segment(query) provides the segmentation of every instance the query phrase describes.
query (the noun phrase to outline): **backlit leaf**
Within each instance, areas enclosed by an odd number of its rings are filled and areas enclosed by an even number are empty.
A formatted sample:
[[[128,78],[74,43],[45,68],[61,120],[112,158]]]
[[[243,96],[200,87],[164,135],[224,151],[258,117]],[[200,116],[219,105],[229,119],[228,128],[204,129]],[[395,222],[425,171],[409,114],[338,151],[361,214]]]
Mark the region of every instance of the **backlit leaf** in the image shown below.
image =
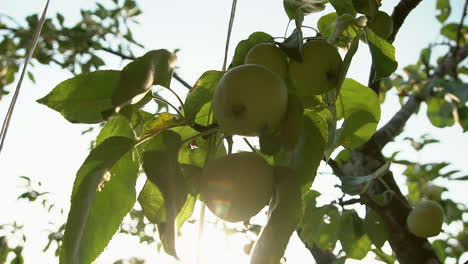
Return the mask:
[[[367,28],[366,31],[366,35],[368,43],[372,57],[373,66],[375,67],[376,74],[373,81],[380,80],[382,78],[387,77],[394,72],[398,68],[398,64],[395,58],[395,49],[393,45],[373,32],[371,29]]]
[[[250,50],[252,48],[258,44],[265,43],[274,43],[274,41],[273,37],[266,33],[262,32],[254,32],[246,39],[239,42],[235,50],[234,56],[230,65],[229,68],[235,67],[245,63],[244,62],[244,61],[247,54]]]

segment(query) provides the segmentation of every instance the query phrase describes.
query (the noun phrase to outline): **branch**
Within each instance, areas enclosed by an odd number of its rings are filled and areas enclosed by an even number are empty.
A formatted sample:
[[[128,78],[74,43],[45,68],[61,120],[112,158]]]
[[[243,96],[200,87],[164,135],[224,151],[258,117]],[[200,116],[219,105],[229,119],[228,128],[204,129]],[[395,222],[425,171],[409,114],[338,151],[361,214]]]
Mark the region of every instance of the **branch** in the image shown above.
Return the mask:
[[[460,41],[462,34],[464,24],[463,23],[465,18],[467,14],[468,0],[465,0],[465,2],[462,15],[460,21],[459,25],[458,23],[456,42],[456,46],[454,50],[454,54],[457,54],[460,47]]]
[[[374,136],[374,139],[376,143],[381,149],[386,146],[389,142],[393,141],[395,137],[399,135],[402,131],[411,115],[415,113],[423,99],[419,94],[415,93],[409,97],[409,99],[402,107],[392,118],[388,123],[377,131]],[[449,73],[461,62],[468,57],[468,44],[459,49],[457,53],[452,56],[446,56],[442,63],[440,64],[434,72],[432,78],[440,78]]]
[[[105,51],[111,54],[118,56],[123,59],[126,60],[134,60],[137,58],[132,55],[127,55],[122,53],[118,51],[113,50],[109,48],[103,47],[101,50]],[[182,79],[175,71],[173,75],[174,79],[175,79],[185,87],[190,90],[192,87],[190,84],[183,79]]]
[[[337,257],[331,252],[322,250],[314,243],[310,246],[304,241],[302,239],[300,235],[302,231],[300,228],[296,230],[296,232],[298,236],[301,240],[306,248],[309,250],[317,264],[332,264],[336,263]]]

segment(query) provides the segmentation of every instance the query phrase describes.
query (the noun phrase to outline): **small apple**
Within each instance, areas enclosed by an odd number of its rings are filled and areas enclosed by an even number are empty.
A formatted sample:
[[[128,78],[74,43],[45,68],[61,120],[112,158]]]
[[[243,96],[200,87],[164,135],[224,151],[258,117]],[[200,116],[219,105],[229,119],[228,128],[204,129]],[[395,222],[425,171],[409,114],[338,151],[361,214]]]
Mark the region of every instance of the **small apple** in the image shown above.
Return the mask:
[[[279,75],[274,73],[264,66],[256,64],[245,64],[233,68],[226,72],[219,82],[214,92],[212,103],[214,116],[223,132],[228,135],[258,136],[264,132],[277,129],[286,111],[288,94],[287,87]]]
[[[256,214],[269,203],[273,190],[273,179],[274,169],[261,156],[253,152],[241,152],[222,157],[208,162],[207,166],[203,170],[200,190],[201,200],[205,202],[207,206],[213,214],[226,221],[233,222],[246,221]]]
[[[303,97],[325,93],[336,87],[342,63],[342,60],[338,52],[337,48],[325,41],[321,40],[314,40],[304,44],[303,49],[303,62],[291,60],[289,64],[289,71],[291,80],[296,90],[297,94]]]
[[[439,234],[444,220],[444,213],[442,207],[438,203],[429,200],[425,200],[416,204],[410,213],[407,218],[407,222],[408,230],[412,233],[417,236],[426,238],[435,236]]]
[[[285,79],[287,78],[288,64],[287,57],[284,53],[279,47],[272,43],[262,43],[257,45],[250,49],[245,58],[244,63],[247,64],[258,64],[262,65],[266,67],[272,71],[280,75],[281,78]]]
[[[386,13],[382,11],[378,11],[374,19],[370,20],[367,25],[373,32],[382,38],[386,39],[390,36],[393,31],[393,19]]]

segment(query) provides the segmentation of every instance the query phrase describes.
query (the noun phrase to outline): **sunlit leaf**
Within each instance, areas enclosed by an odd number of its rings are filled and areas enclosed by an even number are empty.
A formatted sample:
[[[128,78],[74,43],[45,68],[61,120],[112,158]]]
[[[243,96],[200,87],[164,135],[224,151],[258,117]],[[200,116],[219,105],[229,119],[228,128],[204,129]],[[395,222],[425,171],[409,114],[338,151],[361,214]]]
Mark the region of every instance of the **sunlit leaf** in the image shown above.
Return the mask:
[[[453,112],[454,106],[448,102],[444,99],[439,97],[430,97],[427,102],[428,107],[427,108],[427,116],[432,124],[437,127],[441,128],[450,126],[454,125],[455,121],[453,117]]]
[[[439,12],[440,13],[436,15],[436,18],[442,23],[446,21],[446,20],[449,16],[451,12],[451,9],[450,0],[437,0],[436,7]]]
[[[162,194],[156,185],[151,181],[147,180],[143,188],[138,197],[138,201],[141,206],[145,216],[150,221],[155,224],[158,224],[166,222],[166,211],[164,205],[164,199]]]
[[[184,106],[185,114],[186,118],[193,121],[196,117],[200,110],[204,105],[212,100],[213,93],[219,81],[224,73],[219,71],[212,70],[204,73],[202,75],[197,81],[195,85],[187,96]]]
[[[388,239],[389,237],[389,232],[387,227],[380,216],[374,211],[368,207],[366,207],[366,215],[364,221],[364,228],[367,234],[372,242],[377,248],[381,248]]]
[[[113,136],[106,139],[91,152],[79,170],[74,185],[71,201],[71,206],[60,254],[60,263],[81,264],[91,263],[102,251],[118,228],[124,216],[130,211],[135,201],[135,183],[138,172],[139,163],[135,152],[133,152],[135,141],[129,137]],[[102,180],[110,177],[110,181],[101,186]],[[96,191],[100,188],[100,192]]]
[[[340,226],[340,239],[343,249],[346,253],[349,258],[360,260],[364,258],[367,254],[371,248],[372,243],[367,235],[364,231],[363,222],[359,217],[356,212],[350,211],[345,211],[341,217]]]
[[[112,95],[118,84],[120,73],[119,71],[107,71],[98,71],[91,73],[78,75],[62,82],[58,85],[46,96],[37,101],[61,113],[64,118],[73,123],[98,123],[104,121],[107,117],[105,113],[113,108],[111,99]]]
[[[398,64],[395,58],[395,49],[393,45],[373,32],[371,29],[367,28],[366,31],[366,36],[372,57],[373,66],[375,67],[376,74],[374,80],[375,81],[379,80],[384,77],[387,77],[394,72],[398,68]]]
[[[347,148],[352,149],[357,147],[367,142],[375,132],[380,118],[380,103],[376,94],[369,88],[352,79],[347,78],[345,81],[340,92],[340,96],[337,101],[337,113],[345,118],[341,133],[341,144]]]

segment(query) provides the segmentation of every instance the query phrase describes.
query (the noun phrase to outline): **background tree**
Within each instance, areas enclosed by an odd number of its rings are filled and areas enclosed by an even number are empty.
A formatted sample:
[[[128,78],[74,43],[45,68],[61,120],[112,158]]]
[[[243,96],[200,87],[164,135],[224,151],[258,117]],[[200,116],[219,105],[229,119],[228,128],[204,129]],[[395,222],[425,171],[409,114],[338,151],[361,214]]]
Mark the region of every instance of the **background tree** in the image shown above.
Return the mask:
[[[391,120],[374,133],[378,120],[379,109],[372,106],[373,94],[361,91],[357,97],[352,91],[362,86],[349,79],[344,82],[340,95],[345,106],[333,102],[333,93],[314,98],[319,101],[312,108],[327,120],[328,143],[319,151],[306,141],[312,130],[322,128],[312,121],[305,121],[300,154],[306,162],[313,161],[320,152],[319,159],[325,159],[335,175],[340,178],[343,195],[329,205],[317,206],[316,199],[320,194],[312,190],[304,194],[304,219],[297,229],[299,236],[318,263],[331,263],[349,258],[363,259],[371,249],[383,262],[392,263],[396,259],[401,263],[443,262],[447,258],[459,258],[466,249],[466,223],[462,220],[466,209],[464,205],[439,196],[447,190],[432,183],[437,178],[459,181],[467,180],[455,170],[446,171],[447,162],[422,164],[417,161],[398,159],[398,153],[386,158],[381,151],[400,134],[410,117],[417,112],[421,104],[427,104],[427,114],[434,127],[461,125],[466,132],[468,115],[465,78],[466,66],[462,63],[468,54],[464,21],[466,14],[466,1],[459,23],[444,24],[451,11],[450,1],[437,1],[443,41],[431,44],[422,51],[419,61],[404,68],[404,73],[391,74],[397,68],[391,44],[406,19],[421,1],[402,0],[395,7],[391,15],[392,31],[386,35],[370,25],[375,22],[379,2],[369,1],[362,10],[357,1],[329,1],[336,12],[323,15],[317,25],[318,30],[329,42],[345,49],[349,61],[353,57],[353,50],[361,37],[369,45],[373,60],[368,86],[383,101],[387,92],[395,87],[401,99],[401,108]],[[92,76],[100,81],[90,85],[102,85],[113,82],[116,87],[122,87],[122,83],[135,83],[150,79],[152,83],[168,86],[173,72],[171,66],[155,69],[147,62],[168,63],[173,54],[154,50],[137,59],[131,51],[132,45],[139,45],[132,37],[127,22],[141,13],[134,1],[116,2],[114,7],[97,6],[95,10],[82,12],[83,20],[72,27],[65,27],[62,14],[46,21],[34,58],[41,64],[55,63],[77,74],[94,71],[94,75],[80,75],[56,87],[54,91],[83,89],[78,80],[88,81],[86,76]],[[166,99],[149,92],[151,87],[116,88],[106,95],[110,101],[103,105],[93,105],[88,112],[74,115],[73,108],[83,108],[80,104],[70,104],[73,96],[52,94],[39,101],[60,112],[71,122],[84,123],[100,123],[108,120],[96,142],[98,146],[108,138],[125,135],[129,121],[132,129],[144,139],[154,136],[173,127],[182,138],[193,140],[194,149],[181,148],[187,158],[179,161],[185,180],[194,179],[203,161],[195,159],[196,151],[211,149],[211,141],[219,140],[219,135],[207,137],[216,129],[216,123],[205,119],[207,108],[203,106],[212,99],[209,94],[224,73],[210,70],[202,75],[193,87],[174,74],[191,91],[180,107],[173,107],[179,115],[160,112],[148,113],[138,109],[153,99],[168,109],[170,105]],[[424,198],[435,200],[445,209],[446,223],[463,222],[463,229],[458,233],[448,232],[445,238],[432,241],[431,248],[427,240],[411,234],[406,227],[406,219],[412,204]],[[2,88],[13,81],[38,20],[37,15],[27,18],[28,27],[8,23],[0,24],[2,36],[2,68],[0,77]],[[301,26],[303,15],[322,10],[322,4],[314,1],[304,1],[307,5],[297,9],[294,1],[284,1],[287,15],[296,22],[296,30],[278,45],[293,59],[300,55],[303,41]],[[242,64],[246,52],[255,44],[274,41],[267,33],[254,33],[245,41],[238,44],[230,68]],[[133,62],[121,71],[95,71],[105,64],[98,54],[109,53]],[[160,215],[149,215],[145,212],[147,218],[157,224],[166,252],[173,254],[174,235],[163,230],[171,219],[160,220]],[[406,166],[404,174],[407,178],[409,194],[404,196],[387,166],[391,163]],[[347,107],[346,102],[359,104],[359,96],[368,105],[357,110],[373,117],[369,121],[366,115],[353,118],[339,111]],[[260,139],[260,151],[266,156],[274,156],[279,152],[271,146],[282,144],[264,135]],[[180,193],[167,192],[161,181],[152,179],[166,201],[166,209],[168,203],[180,204]],[[145,187],[138,198],[143,209],[154,206],[154,194],[145,199],[144,194],[156,187]],[[413,148],[419,150],[436,141],[428,136],[418,139],[408,138]],[[80,248],[83,259],[92,260],[97,253],[74,242],[66,242],[70,248]],[[115,230],[98,234],[102,237],[94,238],[98,246],[104,246]],[[179,143],[167,132],[163,141],[168,147],[162,153],[171,153],[171,145]],[[355,209],[349,209],[351,204],[362,204],[366,211],[364,220],[358,216]],[[392,248],[394,256],[385,254],[380,248],[387,240]],[[145,95],[138,104],[124,106],[126,101],[140,95]],[[143,166],[149,178],[157,177],[159,170]],[[193,207],[185,206],[181,214],[185,220],[192,214]],[[306,180],[304,186],[310,187],[315,173],[304,173]],[[197,190],[186,191],[188,204],[192,203]],[[69,229],[82,225],[80,215],[70,218],[75,222]],[[126,160],[126,166],[137,173],[135,161]],[[432,52],[440,46],[445,47],[441,55],[435,58]],[[116,135],[105,128],[111,125],[121,127]],[[357,12],[368,16],[367,28]],[[188,124],[175,121],[182,116],[191,120]],[[343,118],[345,125],[337,129],[337,120]],[[346,147],[337,154],[332,154],[339,145]],[[130,147],[129,143],[117,141],[113,144]],[[31,200],[31,191],[20,196]],[[156,72],[161,75],[152,80],[151,73]],[[89,226],[78,232],[92,232]],[[118,116],[114,111],[115,107],[122,108]],[[77,179],[89,177],[78,173]],[[153,152],[163,151],[154,145]],[[52,104],[58,98],[63,104]],[[91,211],[95,205],[84,205]],[[120,224],[118,216],[112,225]],[[61,235],[53,238],[60,243]],[[111,48],[105,43],[117,43]],[[127,204],[126,214],[133,204]],[[338,240],[342,249],[335,248]],[[205,138],[191,138],[200,134]],[[13,250],[19,257],[21,250]],[[103,177],[99,184],[106,184]],[[143,216],[136,217],[141,221]]]

